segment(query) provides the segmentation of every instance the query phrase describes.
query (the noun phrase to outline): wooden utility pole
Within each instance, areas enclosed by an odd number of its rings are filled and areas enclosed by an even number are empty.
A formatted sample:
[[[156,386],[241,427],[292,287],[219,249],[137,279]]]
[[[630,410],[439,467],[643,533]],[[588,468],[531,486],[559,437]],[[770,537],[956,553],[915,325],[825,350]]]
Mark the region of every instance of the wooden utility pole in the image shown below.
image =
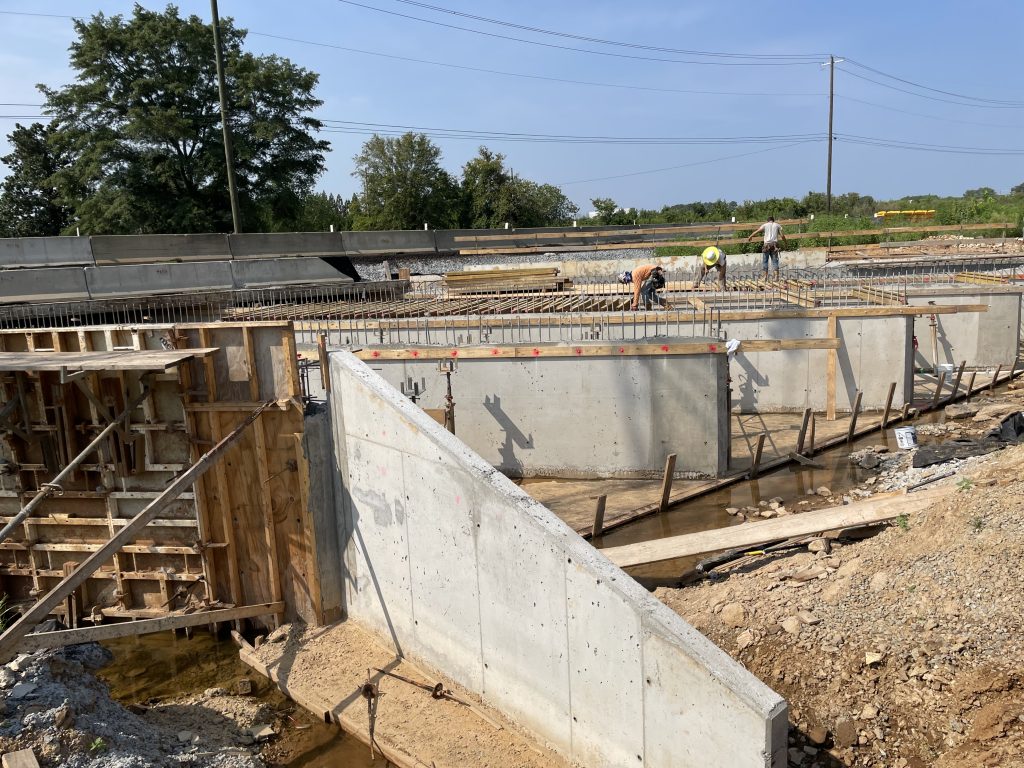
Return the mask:
[[[834,83],[835,57],[830,54],[829,67],[829,105],[828,128],[828,148],[827,171],[826,208],[828,213],[831,213],[832,207],[832,169],[833,147],[833,126],[834,104]]]
[[[212,21],[214,41],[216,71],[218,83],[219,98],[222,121],[222,129],[228,185],[234,234],[241,233],[241,224],[232,144],[229,126],[222,46],[220,34],[217,0],[211,0]]]

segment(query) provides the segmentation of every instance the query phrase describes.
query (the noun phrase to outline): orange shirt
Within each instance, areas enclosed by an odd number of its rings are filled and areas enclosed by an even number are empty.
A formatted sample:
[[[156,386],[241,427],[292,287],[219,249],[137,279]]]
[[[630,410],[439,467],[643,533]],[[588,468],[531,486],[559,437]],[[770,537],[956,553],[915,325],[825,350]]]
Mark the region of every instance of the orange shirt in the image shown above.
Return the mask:
[[[632,308],[638,307],[642,284],[647,280],[657,267],[657,265],[646,265],[637,268],[632,271],[633,295]]]

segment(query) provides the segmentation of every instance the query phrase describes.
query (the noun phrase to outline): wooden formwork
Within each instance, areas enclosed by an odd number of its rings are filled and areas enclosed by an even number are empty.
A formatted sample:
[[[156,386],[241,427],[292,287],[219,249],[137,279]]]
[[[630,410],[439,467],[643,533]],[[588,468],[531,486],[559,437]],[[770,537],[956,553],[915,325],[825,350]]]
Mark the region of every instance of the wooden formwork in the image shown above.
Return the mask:
[[[0,403],[13,404],[0,437],[0,516],[5,524],[134,399],[143,398],[118,429],[62,485],[62,494],[49,497],[0,546],[0,590],[16,603],[33,602],[96,550],[205,452],[265,401],[274,401],[214,467],[145,528],[143,536],[123,547],[85,582],[58,612],[74,627],[85,617],[155,618],[201,608],[282,604],[284,617],[318,623],[322,619],[312,530],[308,508],[308,473],[302,445],[303,413],[293,331],[290,322],[93,327],[0,332],[0,353],[27,352],[24,370],[0,373]],[[136,353],[136,366],[117,361],[104,370],[42,370],[31,361],[70,352],[120,352],[111,359],[128,360]],[[147,367],[145,350],[204,350],[162,371]]]

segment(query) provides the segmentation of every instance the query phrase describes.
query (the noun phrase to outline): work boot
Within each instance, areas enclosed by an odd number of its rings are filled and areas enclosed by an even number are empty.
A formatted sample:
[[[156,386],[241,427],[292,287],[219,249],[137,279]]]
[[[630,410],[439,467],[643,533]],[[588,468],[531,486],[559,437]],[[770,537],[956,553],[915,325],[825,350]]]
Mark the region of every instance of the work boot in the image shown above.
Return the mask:
[[[776,282],[780,281],[779,280],[779,270],[775,268],[773,275],[773,280]]]
[[[768,279],[768,270],[766,269],[763,273],[762,278],[761,278],[763,282],[767,283]]]

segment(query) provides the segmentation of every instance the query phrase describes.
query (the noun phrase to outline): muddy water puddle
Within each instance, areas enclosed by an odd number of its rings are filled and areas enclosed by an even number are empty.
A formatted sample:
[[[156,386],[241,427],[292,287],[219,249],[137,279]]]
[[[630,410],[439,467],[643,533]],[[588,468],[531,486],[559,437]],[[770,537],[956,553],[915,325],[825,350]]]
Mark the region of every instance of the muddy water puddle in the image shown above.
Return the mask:
[[[246,677],[252,682],[254,695],[277,711],[287,711],[286,726],[282,734],[264,749],[263,758],[270,768],[379,768],[383,760],[371,761],[368,746],[332,725],[324,724],[286,698],[270,681],[254,672],[240,661],[237,648],[230,640],[220,639],[205,631],[196,631],[189,639],[183,634],[168,632],[110,641],[103,644],[114,654],[114,661],[100,672],[100,676],[110,686],[112,696],[125,706],[157,699],[177,698],[201,693],[209,688],[218,687],[230,690],[236,681]]]
[[[849,453],[874,446],[884,446],[895,453],[898,449],[890,429],[885,434],[877,432],[814,455],[813,459],[821,468],[793,464],[750,481],[743,481],[714,491],[673,508],[663,514],[641,519],[606,534],[595,541],[597,547],[611,547],[742,524],[724,511],[730,507],[758,506],[759,502],[781,497],[789,510],[796,511],[823,506],[823,498],[811,495],[816,489],[825,486],[835,495],[841,495],[878,473],[857,466],[849,460]],[[660,562],[628,569],[630,574],[648,587],[676,584],[706,555]],[[927,418],[916,423],[935,423],[941,419],[941,414],[932,414]],[[799,501],[810,501],[811,505],[797,506]],[[922,444],[935,438],[920,437]]]

